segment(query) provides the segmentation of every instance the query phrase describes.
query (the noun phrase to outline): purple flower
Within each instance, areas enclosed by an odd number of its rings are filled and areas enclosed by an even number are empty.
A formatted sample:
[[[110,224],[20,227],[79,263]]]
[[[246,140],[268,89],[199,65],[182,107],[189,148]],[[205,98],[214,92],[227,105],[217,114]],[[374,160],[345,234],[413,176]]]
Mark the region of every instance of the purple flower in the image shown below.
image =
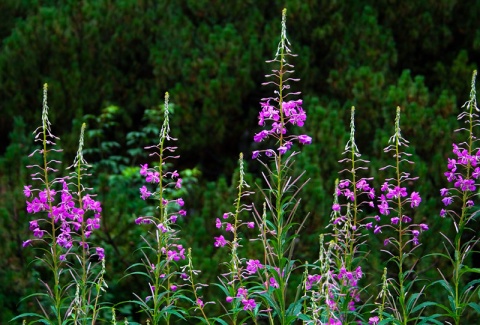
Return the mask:
[[[247,225],[248,228],[254,228],[254,222],[248,222]]]
[[[256,307],[256,303],[255,303],[254,299],[243,299],[242,302],[243,306],[244,305],[243,309],[246,311],[248,310],[252,310]]]
[[[215,237],[215,241],[214,246],[217,247],[222,247],[226,245],[227,243],[223,235],[218,236],[220,237]]]
[[[27,246],[31,245],[32,241],[33,240],[29,239],[27,240],[22,243],[22,247],[25,248]]]
[[[255,260],[251,259],[245,264],[247,264],[247,268],[246,269],[249,274],[253,274],[257,272],[257,270],[263,268],[263,266],[260,262],[259,260]]]
[[[141,198],[144,200],[150,196],[152,195],[152,193],[148,191],[148,190],[146,186],[142,186],[140,189]]]
[[[182,182],[183,182],[182,178],[178,178],[175,185],[175,188],[180,189],[182,186]]]
[[[252,154],[252,159],[254,159],[258,158],[259,154],[259,151],[257,150],[255,151],[253,151]]]
[[[231,303],[232,302],[234,298],[230,296],[227,296],[226,298],[226,302]]]
[[[453,198],[451,197],[444,197],[442,200],[442,201],[446,207],[447,206],[449,205],[453,202]]]
[[[332,210],[335,211],[339,211],[340,209],[340,205],[337,203],[336,203],[332,205]]]
[[[299,134],[298,139],[301,144],[311,144],[312,142],[312,138],[306,135],[300,135]]]
[[[242,298],[246,298],[248,293],[247,289],[246,289],[242,287],[238,289],[237,293],[237,297]]]
[[[279,284],[278,283],[274,277],[270,277],[269,280],[269,286],[275,288],[279,288]]]
[[[369,320],[368,324],[371,325],[377,325],[379,321],[379,317],[377,316],[373,316],[375,317],[370,317]]]
[[[25,197],[30,197],[31,195],[31,189],[29,189],[33,186],[31,185],[27,185],[29,186],[24,186],[24,190],[23,190]]]
[[[158,172],[147,172],[146,181],[150,183],[159,183],[160,180],[159,177],[160,176]]]
[[[176,200],[177,204],[181,207],[184,206],[184,200],[181,198],[180,198]]]
[[[105,256],[104,249],[100,247],[97,247],[96,250],[96,255],[98,255],[99,260],[103,260]]]
[[[254,135],[254,141],[256,142],[260,142],[268,136],[268,131],[264,130],[262,130],[262,131]]]
[[[285,154],[287,152],[288,148],[286,146],[282,146],[278,148],[279,153],[281,154]]]
[[[197,305],[201,308],[203,308],[204,307],[204,303],[199,297],[197,300]]]
[[[421,197],[419,196],[418,192],[412,192],[410,197],[411,203],[411,208],[418,207],[421,201]]]
[[[145,176],[147,175],[148,168],[148,164],[143,164],[145,165],[139,165],[141,166],[140,175]]]
[[[448,191],[450,191],[446,188],[442,188],[440,191],[441,196],[443,197],[449,194]]]
[[[221,228],[222,224],[219,218],[216,218],[216,228],[220,229]]]
[[[421,230],[424,231],[425,231],[429,229],[428,225],[424,224],[421,224],[419,225]]]
[[[44,231],[39,228],[37,228],[33,230],[33,232],[34,236],[38,238],[42,238],[44,234]]]
[[[389,207],[388,203],[384,195],[382,194],[380,198],[381,202],[378,206],[381,214],[387,215],[390,214]]]

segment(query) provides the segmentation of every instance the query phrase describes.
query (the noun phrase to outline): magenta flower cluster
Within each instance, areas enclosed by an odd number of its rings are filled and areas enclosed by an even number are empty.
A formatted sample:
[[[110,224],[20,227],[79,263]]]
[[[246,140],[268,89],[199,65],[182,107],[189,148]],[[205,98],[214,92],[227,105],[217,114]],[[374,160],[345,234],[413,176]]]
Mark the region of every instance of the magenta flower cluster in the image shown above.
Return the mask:
[[[81,199],[81,206],[77,206],[78,200],[76,200],[70,192],[66,178],[59,181],[62,188],[60,191],[46,189],[39,191],[38,196],[34,196],[30,185],[24,187],[24,193],[27,198],[31,198],[31,201],[26,200],[27,212],[31,214],[36,214],[42,212],[48,212],[47,215],[50,220],[40,219],[30,221],[30,229],[33,233],[33,236],[40,239],[47,233],[50,234],[50,231],[45,228],[51,225],[51,219],[53,219],[54,224],[59,226],[59,233],[55,235],[56,240],[56,244],[68,251],[73,247],[75,242],[86,250],[89,248],[88,243],[82,241],[82,232],[84,238],[89,238],[93,231],[100,228],[101,214],[102,209],[100,202],[95,200],[88,194]],[[104,258],[104,252],[103,248],[97,247],[96,252],[100,260]],[[33,240],[29,239],[23,243],[23,247],[31,244]],[[85,214],[90,211],[94,215],[85,219]],[[67,254],[62,254],[59,259],[65,260]],[[54,204],[56,199],[59,199],[58,204]]]
[[[187,216],[187,211],[182,208],[185,203],[183,198],[171,199],[170,200],[162,198],[161,204],[164,206],[174,205],[176,208],[173,213],[170,213],[167,219],[168,223],[176,223],[178,216]],[[159,184],[161,180],[159,172],[154,168],[149,168],[148,164],[141,165],[140,173],[145,179],[147,183]],[[165,185],[179,190],[182,186],[182,178],[180,178],[178,172],[176,171],[164,173],[162,179],[167,179],[169,180]],[[161,222],[155,222],[154,217],[142,216],[135,220],[136,224],[143,224],[156,223],[158,228],[163,232],[167,232],[168,230],[167,225]],[[155,192],[150,192],[145,184],[139,188],[141,198],[145,200],[155,194]]]
[[[270,129],[268,130],[263,130],[254,135],[254,142],[260,142],[271,136],[277,139],[281,137],[286,141],[280,141],[280,146],[276,149],[280,154],[284,154],[291,149],[294,141],[298,141],[301,144],[311,144],[312,138],[307,135],[296,135],[286,136],[287,132],[287,125],[293,125],[303,127],[306,120],[307,116],[302,107],[303,101],[301,100],[294,100],[283,102],[281,104],[281,111],[270,104],[270,99],[266,99],[260,102],[261,108],[259,115],[259,125],[265,126],[266,122],[271,122]],[[258,157],[262,151],[257,150],[253,152],[252,157],[254,159]],[[272,156],[275,152],[270,149],[264,151],[267,156]]]
[[[444,174],[449,182],[454,184],[451,189],[444,188],[439,191],[442,197],[442,202],[446,207],[450,205],[454,202],[454,197],[453,192],[474,192],[477,188],[477,184],[476,182],[480,176],[480,168],[478,164],[480,160],[480,149],[474,154],[470,155],[468,150],[460,147],[456,144],[453,144],[453,148],[452,152],[456,155],[456,159],[448,158],[447,170]],[[473,200],[466,200],[466,207],[470,207],[474,205]],[[443,208],[440,212],[440,216],[443,217],[447,214],[447,210]],[[464,171],[469,168],[473,168],[471,174]]]
[[[347,179],[340,181],[335,191],[336,197],[345,197],[348,202],[355,202],[359,197],[363,195],[369,199],[367,201],[357,202],[359,206],[363,204],[368,204],[369,207],[374,207],[375,189],[369,185],[368,181],[372,179],[363,178],[358,180],[354,186],[353,182]],[[339,224],[345,222],[346,216],[338,216],[333,220],[333,224]],[[332,210],[336,212],[340,212],[342,206],[336,201],[332,206]]]
[[[398,204],[398,200],[400,200],[400,205],[409,204],[411,209],[418,207],[422,200],[418,192],[412,191],[409,196],[406,187],[402,187],[385,182],[381,187],[382,194],[380,194],[378,207],[381,215],[388,216],[394,208],[390,205]],[[408,229],[412,236],[412,242],[416,245],[420,244],[418,238],[421,232],[428,230],[428,225],[424,224],[415,225],[411,224],[413,218],[402,214],[401,216],[397,215],[390,217],[390,226],[397,226],[401,224],[409,224]],[[374,233],[376,234],[381,233],[384,226],[378,225],[373,226],[372,221],[365,226],[369,229],[374,228]],[[378,222],[382,219],[378,215],[373,218]],[[385,246],[390,243],[390,239],[386,239],[384,243]]]

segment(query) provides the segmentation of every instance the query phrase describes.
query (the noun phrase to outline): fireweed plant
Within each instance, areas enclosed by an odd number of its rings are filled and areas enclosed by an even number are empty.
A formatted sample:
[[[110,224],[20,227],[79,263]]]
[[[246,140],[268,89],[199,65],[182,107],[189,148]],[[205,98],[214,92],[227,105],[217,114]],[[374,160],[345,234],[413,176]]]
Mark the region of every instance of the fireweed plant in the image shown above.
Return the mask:
[[[361,159],[361,155],[355,142],[355,125],[354,120],[355,108],[351,107],[350,136],[343,153],[346,157],[338,162],[347,165],[340,173],[346,174],[346,178],[336,181],[334,199],[329,227],[333,238],[328,244],[328,248],[321,247],[320,258],[312,269],[320,268],[320,273],[323,277],[318,274],[307,274],[305,285],[306,289],[319,309],[314,312],[324,322],[344,324],[355,323],[360,319],[356,304],[360,299],[360,288],[357,282],[362,278],[363,274],[360,264],[364,252],[358,251],[364,236],[361,231],[372,227],[371,223],[363,224],[367,217],[363,215],[363,206],[374,207],[375,189],[369,185],[371,178],[360,178],[358,172],[368,169],[365,165],[369,164],[367,160]],[[324,245],[322,236],[320,245]],[[323,299],[323,304],[318,303]]]
[[[258,297],[258,291],[264,291],[264,285],[255,285],[255,280],[257,276],[262,277],[261,270],[263,266],[260,260],[241,258],[238,251],[242,244],[243,240],[241,230],[247,228],[254,228],[256,224],[252,221],[245,222],[241,219],[241,215],[245,212],[251,212],[252,208],[251,204],[244,203],[253,192],[249,191],[250,187],[245,180],[243,154],[241,153],[239,159],[239,176],[237,188],[237,196],[234,202],[234,210],[231,212],[225,212],[221,218],[216,218],[215,223],[216,228],[221,229],[226,234],[215,237],[214,246],[219,248],[226,246],[230,251],[230,261],[223,263],[228,268],[227,272],[220,275],[219,280],[215,285],[219,287],[225,296],[224,302],[224,307],[227,312],[223,319],[227,319],[231,324],[244,324],[244,322],[250,320],[257,324],[257,315],[259,314],[258,301],[254,299]]]
[[[141,199],[145,200],[149,198],[157,202],[157,211],[155,215],[138,217],[134,222],[139,226],[145,228],[145,232],[142,238],[145,244],[140,250],[143,256],[142,262],[133,264],[128,270],[140,267],[145,271],[131,271],[130,275],[141,275],[147,279],[150,295],[146,297],[141,297],[135,293],[137,300],[130,301],[138,305],[147,315],[150,322],[155,325],[164,322],[169,324],[172,314],[184,319],[185,310],[176,306],[177,301],[183,297],[181,288],[184,283],[179,281],[188,280],[188,275],[180,271],[177,262],[185,259],[185,250],[179,242],[178,232],[175,228],[177,219],[186,216],[187,212],[183,209],[184,201],[181,197],[171,198],[173,191],[182,187],[182,179],[177,171],[168,171],[166,166],[170,160],[179,158],[173,154],[178,147],[169,146],[166,142],[178,140],[170,136],[169,115],[169,96],[168,91],[165,95],[164,114],[164,119],[159,138],[159,144],[144,148],[150,152],[150,156],[157,156],[159,165],[149,166],[145,164],[141,165],[140,173],[145,179],[146,184],[139,189]]]
[[[32,185],[24,185],[24,193],[27,199],[27,212],[38,217],[28,223],[34,238],[26,240],[23,244],[24,247],[32,245],[43,254],[37,259],[52,272],[53,283],[42,282],[47,292],[33,294],[40,305],[43,315],[32,313],[22,314],[15,318],[34,317],[33,323],[40,322],[48,324],[94,324],[98,316],[100,295],[106,286],[104,279],[105,261],[104,249],[100,247],[91,247],[88,241],[93,231],[100,227],[101,209],[100,203],[94,200],[94,195],[89,193],[91,189],[84,187],[82,182],[88,166],[82,155],[85,124],[82,126],[78,150],[73,165],[69,167],[73,170],[68,176],[62,177],[56,176],[59,171],[54,167],[62,162],[51,157],[62,150],[55,148],[57,138],[51,133],[51,125],[48,119],[47,84],[45,84],[43,91],[42,125],[34,131],[35,141],[41,143],[41,148],[34,151],[30,156],[41,156],[41,163],[27,166],[33,170],[32,181],[40,184],[37,188]]]
[[[295,213],[300,203],[301,199],[297,197],[300,190],[306,184],[300,182],[301,175],[294,179],[290,174],[296,153],[292,148],[296,142],[303,145],[310,144],[312,140],[310,136],[304,134],[298,135],[289,133],[289,127],[303,127],[307,116],[302,107],[302,99],[289,99],[301,93],[290,92],[289,82],[299,80],[290,77],[294,67],[286,60],[294,55],[289,48],[290,44],[286,34],[286,8],[282,14],[281,38],[274,59],[267,62],[275,65],[271,74],[266,76],[269,80],[262,85],[273,85],[277,88],[273,96],[261,100],[261,110],[259,114],[259,125],[266,128],[254,135],[254,142],[260,142],[273,138],[275,142],[274,148],[253,151],[253,159],[258,158],[264,155],[269,159],[269,164],[259,160],[268,172],[262,174],[268,188],[261,189],[266,205],[266,211],[263,213],[254,207],[254,215],[258,226],[261,232],[259,237],[262,242],[264,249],[263,264],[257,267],[262,269],[265,279],[264,289],[259,295],[265,306],[271,324],[289,324],[295,322],[302,306],[298,298],[300,290],[296,294],[293,301],[289,306],[287,291],[290,276],[297,266],[292,258],[294,247],[294,240],[297,236],[306,217],[298,222],[295,218]],[[261,303],[256,301],[255,306]]]
[[[404,171],[403,167],[406,163],[412,166],[413,162],[408,158],[412,155],[404,151],[401,147],[408,147],[408,141],[402,136],[400,126],[400,107],[397,107],[396,114],[394,135],[389,139],[389,144],[383,151],[387,153],[393,152],[394,163],[379,169],[386,172],[393,170],[394,177],[387,178],[381,187],[381,193],[378,200],[378,208],[381,216],[375,216],[374,234],[378,235],[384,231],[389,234],[394,233],[384,240],[384,250],[390,257],[386,266],[392,265],[396,272],[397,278],[388,279],[390,287],[395,293],[397,298],[388,300],[388,307],[383,311],[389,315],[384,317],[395,324],[407,324],[411,321],[418,321],[419,317],[414,314],[421,309],[422,305],[417,305],[421,293],[412,293],[413,285],[417,281],[414,269],[416,262],[413,252],[420,244],[419,234],[429,229],[427,225],[415,223],[412,217],[413,210],[421,204],[421,198],[418,192],[406,187],[419,178],[411,176],[409,172]],[[415,261],[409,264],[411,260]]]
[[[455,228],[456,234],[453,241],[444,235],[445,254],[437,254],[447,259],[452,264],[452,274],[448,275],[439,270],[442,279],[435,283],[442,286],[448,295],[449,305],[435,304],[442,309],[450,320],[449,324],[461,324],[462,315],[469,306],[480,313],[480,305],[472,300],[477,292],[478,294],[480,279],[474,279],[465,284],[466,276],[470,274],[480,273],[479,268],[470,268],[467,264],[479,239],[470,226],[478,214],[478,208],[474,208],[478,200],[478,190],[480,174],[480,150],[477,143],[477,138],[474,133],[480,123],[477,104],[475,87],[477,71],[472,75],[470,98],[463,106],[464,110],[458,116],[458,120],[465,122],[465,127],[455,130],[468,138],[463,142],[453,144],[453,158],[448,158],[447,170],[444,175],[452,186],[439,190],[445,207],[440,212],[441,218],[450,217]]]

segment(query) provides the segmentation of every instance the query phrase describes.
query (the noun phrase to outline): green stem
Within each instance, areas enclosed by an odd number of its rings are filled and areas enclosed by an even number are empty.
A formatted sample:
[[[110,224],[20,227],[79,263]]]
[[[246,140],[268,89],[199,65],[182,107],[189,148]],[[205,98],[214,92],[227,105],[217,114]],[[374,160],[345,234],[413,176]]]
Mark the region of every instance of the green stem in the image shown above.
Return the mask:
[[[59,274],[59,262],[57,245],[56,240],[56,232],[55,219],[52,213],[53,208],[51,200],[49,176],[48,174],[47,147],[47,140],[48,122],[46,112],[47,106],[47,92],[48,86],[44,83],[44,98],[43,105],[44,105],[42,117],[43,143],[43,166],[45,186],[47,193],[47,199],[49,207],[49,213],[52,217],[50,218],[51,228],[51,235],[52,241],[51,245],[54,283],[54,303],[56,311],[58,324],[62,325],[61,310],[61,294]]]

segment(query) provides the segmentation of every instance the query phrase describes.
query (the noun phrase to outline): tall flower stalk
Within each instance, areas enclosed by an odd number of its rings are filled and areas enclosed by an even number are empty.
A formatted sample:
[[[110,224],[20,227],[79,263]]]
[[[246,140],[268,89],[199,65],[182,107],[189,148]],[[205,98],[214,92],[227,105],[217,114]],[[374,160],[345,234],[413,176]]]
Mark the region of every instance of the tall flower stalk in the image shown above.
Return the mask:
[[[215,246],[220,247],[227,246],[230,251],[230,261],[225,263],[228,268],[228,272],[224,273],[219,277],[220,283],[216,284],[225,294],[226,308],[228,311],[227,316],[233,325],[242,324],[250,318],[256,324],[259,309],[255,300],[256,296],[247,286],[260,272],[263,267],[259,260],[249,259],[242,258],[239,254],[239,250],[244,240],[241,233],[242,229],[254,228],[256,224],[252,221],[243,221],[241,215],[245,212],[251,212],[252,208],[251,204],[245,202],[249,195],[253,194],[245,179],[244,162],[242,153],[240,153],[237,192],[233,211],[224,213],[222,217],[215,220],[216,228],[221,229],[230,234],[226,238],[222,235],[215,237]]]
[[[378,207],[381,215],[388,219],[388,223],[383,225],[375,224],[374,233],[378,234],[387,229],[391,229],[394,233],[384,241],[384,251],[390,255],[389,264],[394,264],[398,273],[396,279],[391,284],[397,295],[397,301],[393,301],[390,309],[396,324],[402,324],[407,325],[409,321],[416,319],[413,315],[420,294],[412,292],[412,285],[418,280],[413,277],[415,262],[410,267],[406,261],[413,256],[413,250],[420,245],[419,236],[421,232],[428,230],[428,226],[424,224],[416,224],[412,217],[413,210],[422,202],[419,193],[407,188],[408,185],[413,183],[419,177],[412,177],[409,172],[404,171],[404,164],[414,164],[409,158],[412,155],[404,151],[402,147],[408,147],[408,141],[402,136],[400,126],[400,107],[397,107],[396,114],[394,135],[389,140],[389,144],[383,151],[393,153],[394,163],[379,170],[393,170],[394,176],[386,179],[382,186]],[[380,217],[376,215],[375,220],[380,221]]]
[[[480,122],[476,98],[476,81],[477,71],[475,70],[472,75],[470,98],[463,106],[464,110],[458,116],[458,120],[464,122],[465,126],[455,131],[467,136],[464,142],[453,143],[453,150],[454,158],[448,158],[446,177],[451,184],[449,188],[443,188],[440,192],[445,208],[441,210],[440,217],[449,216],[455,228],[455,236],[453,240],[443,235],[446,250],[446,254],[439,254],[448,259],[452,265],[453,271],[450,277],[439,270],[443,280],[436,281],[447,291],[450,303],[449,305],[436,304],[445,311],[445,315],[456,325],[462,324],[462,317],[469,306],[480,313],[480,305],[473,301],[479,289],[480,280],[474,279],[465,284],[466,275],[480,272],[479,268],[471,268],[467,266],[466,260],[472,253],[472,249],[480,239],[469,226],[478,212],[474,207],[477,200],[480,174],[480,150],[475,132]],[[468,234],[470,238],[466,239]]]
[[[346,178],[336,182],[334,200],[332,207],[330,226],[332,230],[334,249],[333,263],[331,272],[336,272],[338,281],[338,292],[332,292],[331,296],[337,310],[336,319],[346,324],[356,318],[355,312],[356,310],[355,303],[360,301],[358,282],[363,275],[360,264],[361,256],[358,248],[360,244],[362,228],[370,228],[372,224],[364,224],[366,217],[362,215],[364,206],[374,207],[375,190],[370,185],[371,178],[363,178],[357,172],[368,169],[364,165],[369,162],[362,158],[355,141],[355,108],[351,107],[350,136],[343,154],[346,157],[339,161],[347,166],[340,172],[346,174]]]
[[[259,114],[259,125],[267,128],[254,135],[254,142],[260,142],[272,137],[275,141],[275,149],[269,149],[257,150],[253,152],[253,158],[257,158],[263,154],[272,158],[272,169],[267,163],[262,163],[268,171],[264,178],[267,184],[267,189],[263,191],[269,213],[265,224],[262,229],[270,236],[264,238],[265,259],[268,264],[264,266],[277,283],[278,287],[268,291],[266,299],[272,307],[277,318],[277,324],[286,324],[293,321],[292,308],[287,307],[287,290],[289,277],[295,266],[292,257],[294,246],[294,240],[300,228],[294,218],[301,199],[297,198],[298,191],[305,185],[298,182],[301,177],[293,178],[288,174],[294,161],[294,157],[297,153],[292,150],[294,143],[309,144],[313,141],[308,135],[287,134],[290,126],[302,127],[307,117],[302,107],[303,101],[290,99],[291,96],[299,96],[300,92],[290,92],[290,82],[299,80],[291,77],[294,66],[288,62],[289,58],[295,56],[291,51],[286,32],[286,8],[282,13],[281,37],[274,60],[266,61],[275,65],[271,74],[266,76],[269,80],[263,85],[275,85],[274,97],[263,98],[261,102],[261,110]],[[263,224],[262,212],[255,210],[256,219],[259,224]]]
[[[152,216],[143,216],[136,219],[135,223],[149,228],[142,238],[146,246],[142,247],[143,263],[136,263],[131,267],[143,266],[147,272],[135,272],[147,277],[151,295],[145,298],[135,295],[139,300],[135,301],[148,316],[153,325],[159,324],[163,319],[168,325],[173,314],[182,317],[183,309],[176,309],[175,305],[179,295],[177,282],[179,274],[183,279],[189,278],[187,274],[180,274],[176,262],[185,259],[185,250],[182,245],[178,243],[177,232],[174,228],[178,218],[187,214],[183,207],[185,201],[181,198],[175,198],[169,197],[174,190],[182,188],[182,181],[177,171],[166,171],[166,163],[179,157],[173,155],[177,147],[168,146],[166,141],[175,141],[176,139],[170,136],[169,115],[169,96],[168,91],[165,95],[164,114],[164,119],[159,138],[159,144],[144,148],[151,151],[150,156],[156,156],[159,164],[149,168],[148,164],[141,165],[140,173],[145,179],[149,186],[156,187],[152,193],[145,184],[140,189],[140,195],[143,200],[151,198],[157,202],[157,209],[158,213]]]
[[[87,165],[83,158],[83,135],[85,124],[82,128],[77,155],[73,165],[75,169],[70,176],[63,177],[53,176],[59,172],[53,167],[61,162],[50,157],[61,151],[54,148],[57,138],[51,133],[51,125],[48,119],[47,88],[45,83],[43,97],[42,124],[35,132],[35,141],[41,142],[41,148],[34,151],[30,156],[41,156],[41,163],[26,167],[36,170],[32,175],[32,180],[41,184],[41,188],[34,188],[30,185],[24,186],[24,193],[27,198],[27,212],[31,214],[46,213],[46,217],[30,221],[29,225],[35,239],[30,239],[24,242],[23,246],[33,245],[37,246],[37,241],[42,246],[40,250],[44,253],[42,257],[37,257],[52,273],[54,286],[42,281],[48,293],[33,295],[41,298],[48,297],[45,306],[41,305],[43,315],[29,313],[17,317],[31,316],[37,317],[37,321],[45,322],[51,324],[62,324],[69,319],[74,323],[89,324],[94,323],[98,315],[98,298],[106,286],[103,279],[104,267],[98,272],[90,260],[95,255],[97,259],[97,264],[104,259],[104,249],[100,247],[90,248],[87,240],[92,232],[100,227],[101,210],[101,204],[93,199],[94,195],[83,192],[92,190],[83,186],[82,179]],[[78,261],[81,267],[75,266]],[[94,214],[88,219],[90,213]]]

